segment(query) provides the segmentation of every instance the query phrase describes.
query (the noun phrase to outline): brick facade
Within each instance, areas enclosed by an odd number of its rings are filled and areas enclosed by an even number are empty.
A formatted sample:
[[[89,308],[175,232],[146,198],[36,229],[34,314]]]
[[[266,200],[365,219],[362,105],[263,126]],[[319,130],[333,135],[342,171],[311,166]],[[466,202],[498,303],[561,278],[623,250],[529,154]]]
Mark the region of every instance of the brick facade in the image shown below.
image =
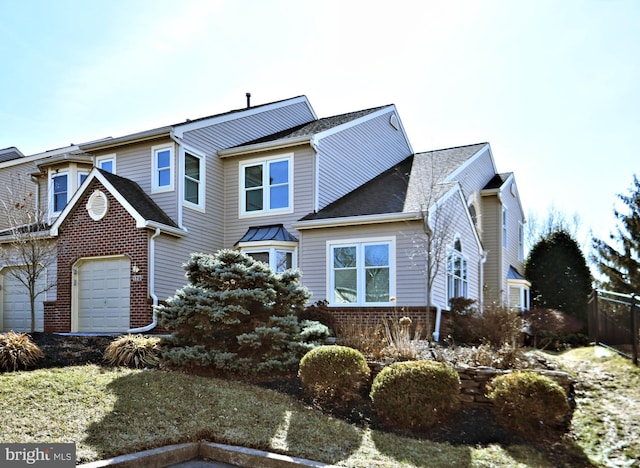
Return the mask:
[[[135,220],[117,200],[95,179],[61,225],[58,233],[57,300],[44,303],[45,332],[70,332],[71,326],[72,267],[79,259],[84,258],[124,255],[130,259],[131,265],[137,266],[139,270],[131,274],[130,287],[130,327],[135,328],[148,325],[152,319],[152,307],[149,300],[148,285],[148,255],[149,233],[146,229],[137,228]],[[100,190],[107,195],[109,208],[105,217],[98,221],[92,220],[85,208],[89,197],[96,190]]]

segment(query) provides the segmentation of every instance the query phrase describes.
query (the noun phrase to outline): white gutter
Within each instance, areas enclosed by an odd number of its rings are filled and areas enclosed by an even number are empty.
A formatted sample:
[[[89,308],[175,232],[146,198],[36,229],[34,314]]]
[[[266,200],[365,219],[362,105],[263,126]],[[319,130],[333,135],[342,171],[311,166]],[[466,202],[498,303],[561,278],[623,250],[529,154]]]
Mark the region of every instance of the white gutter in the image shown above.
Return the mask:
[[[412,221],[422,219],[422,214],[419,212],[391,213],[368,215],[353,216],[337,218],[319,219],[315,220],[299,221],[292,224],[292,227],[298,230],[329,227],[336,227],[367,224],[386,223],[401,221]]]
[[[36,176],[32,175],[30,177],[32,182],[35,184],[35,210],[36,220],[40,220],[40,192],[38,179]]]
[[[238,147],[236,147],[220,150],[217,153],[220,158],[242,155],[264,150],[281,149],[301,145],[306,143],[310,143],[312,137],[308,135],[299,137],[285,138],[277,140],[260,143]]]
[[[178,167],[176,173],[178,174],[177,179],[178,188],[177,193],[178,193],[177,208],[177,223],[180,228],[186,231],[183,225],[183,204],[182,202],[184,198],[184,176],[183,172],[184,168],[184,148],[182,140],[175,135],[173,129],[170,133],[170,137],[177,145],[177,149],[176,154]]]
[[[479,277],[479,297],[480,301],[479,308],[480,312],[483,313],[484,301],[484,289],[483,285],[484,281],[484,265],[486,262],[488,253],[487,251],[483,251],[479,260],[479,268],[480,272]]]
[[[149,294],[152,299],[153,310],[152,315],[152,322],[146,326],[137,328],[129,329],[127,333],[144,333],[149,331],[156,327],[158,322],[156,307],[158,304],[158,298],[155,292],[155,239],[159,236],[161,232],[160,228],[156,228],[155,232],[150,239],[149,246],[149,276],[148,280],[149,290]]]

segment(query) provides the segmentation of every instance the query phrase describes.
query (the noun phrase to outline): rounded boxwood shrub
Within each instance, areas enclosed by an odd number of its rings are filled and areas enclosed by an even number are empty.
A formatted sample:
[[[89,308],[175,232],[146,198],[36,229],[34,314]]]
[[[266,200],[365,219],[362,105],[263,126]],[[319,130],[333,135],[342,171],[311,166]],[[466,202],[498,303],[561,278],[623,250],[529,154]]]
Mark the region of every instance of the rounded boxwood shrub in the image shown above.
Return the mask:
[[[362,389],[368,384],[370,373],[365,357],[360,351],[349,347],[337,345],[326,345],[317,347],[306,353],[300,361],[298,374],[306,393],[312,397],[321,400],[349,400],[357,397]]]
[[[370,395],[376,411],[388,424],[399,429],[424,430],[455,412],[459,408],[460,380],[459,375],[455,369],[440,362],[422,360],[416,361],[398,362],[384,368],[374,379]]]
[[[499,376],[493,379],[489,386],[488,398],[493,401],[495,412],[504,425],[513,429],[527,433],[556,427],[564,422],[569,412],[569,404],[565,390],[556,382],[550,378],[535,372],[525,371],[516,371],[511,373]]]

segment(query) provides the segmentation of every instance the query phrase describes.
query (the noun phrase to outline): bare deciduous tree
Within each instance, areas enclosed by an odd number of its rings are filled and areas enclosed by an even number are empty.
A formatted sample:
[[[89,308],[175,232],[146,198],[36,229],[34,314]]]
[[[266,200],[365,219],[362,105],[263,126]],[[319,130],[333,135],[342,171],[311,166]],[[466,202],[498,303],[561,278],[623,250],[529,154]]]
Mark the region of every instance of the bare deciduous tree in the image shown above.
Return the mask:
[[[7,188],[7,198],[2,200],[2,206],[5,218],[3,224],[8,227],[0,232],[0,259],[7,268],[7,274],[13,277],[23,285],[28,294],[30,305],[31,332],[35,331],[36,321],[35,316],[37,298],[55,285],[46,281],[46,271],[56,260],[56,243],[50,236],[47,222],[46,213],[39,205],[34,192],[22,178],[13,181],[12,186]]]

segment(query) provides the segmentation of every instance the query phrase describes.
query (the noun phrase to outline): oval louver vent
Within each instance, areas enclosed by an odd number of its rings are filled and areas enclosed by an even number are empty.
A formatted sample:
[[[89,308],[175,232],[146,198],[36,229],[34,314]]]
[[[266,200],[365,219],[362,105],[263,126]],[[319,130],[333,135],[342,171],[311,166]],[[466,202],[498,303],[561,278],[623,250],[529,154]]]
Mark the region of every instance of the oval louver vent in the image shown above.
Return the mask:
[[[106,215],[108,208],[108,201],[106,196],[102,191],[97,190],[90,196],[86,206],[89,215],[93,220],[97,221],[101,219]]]

